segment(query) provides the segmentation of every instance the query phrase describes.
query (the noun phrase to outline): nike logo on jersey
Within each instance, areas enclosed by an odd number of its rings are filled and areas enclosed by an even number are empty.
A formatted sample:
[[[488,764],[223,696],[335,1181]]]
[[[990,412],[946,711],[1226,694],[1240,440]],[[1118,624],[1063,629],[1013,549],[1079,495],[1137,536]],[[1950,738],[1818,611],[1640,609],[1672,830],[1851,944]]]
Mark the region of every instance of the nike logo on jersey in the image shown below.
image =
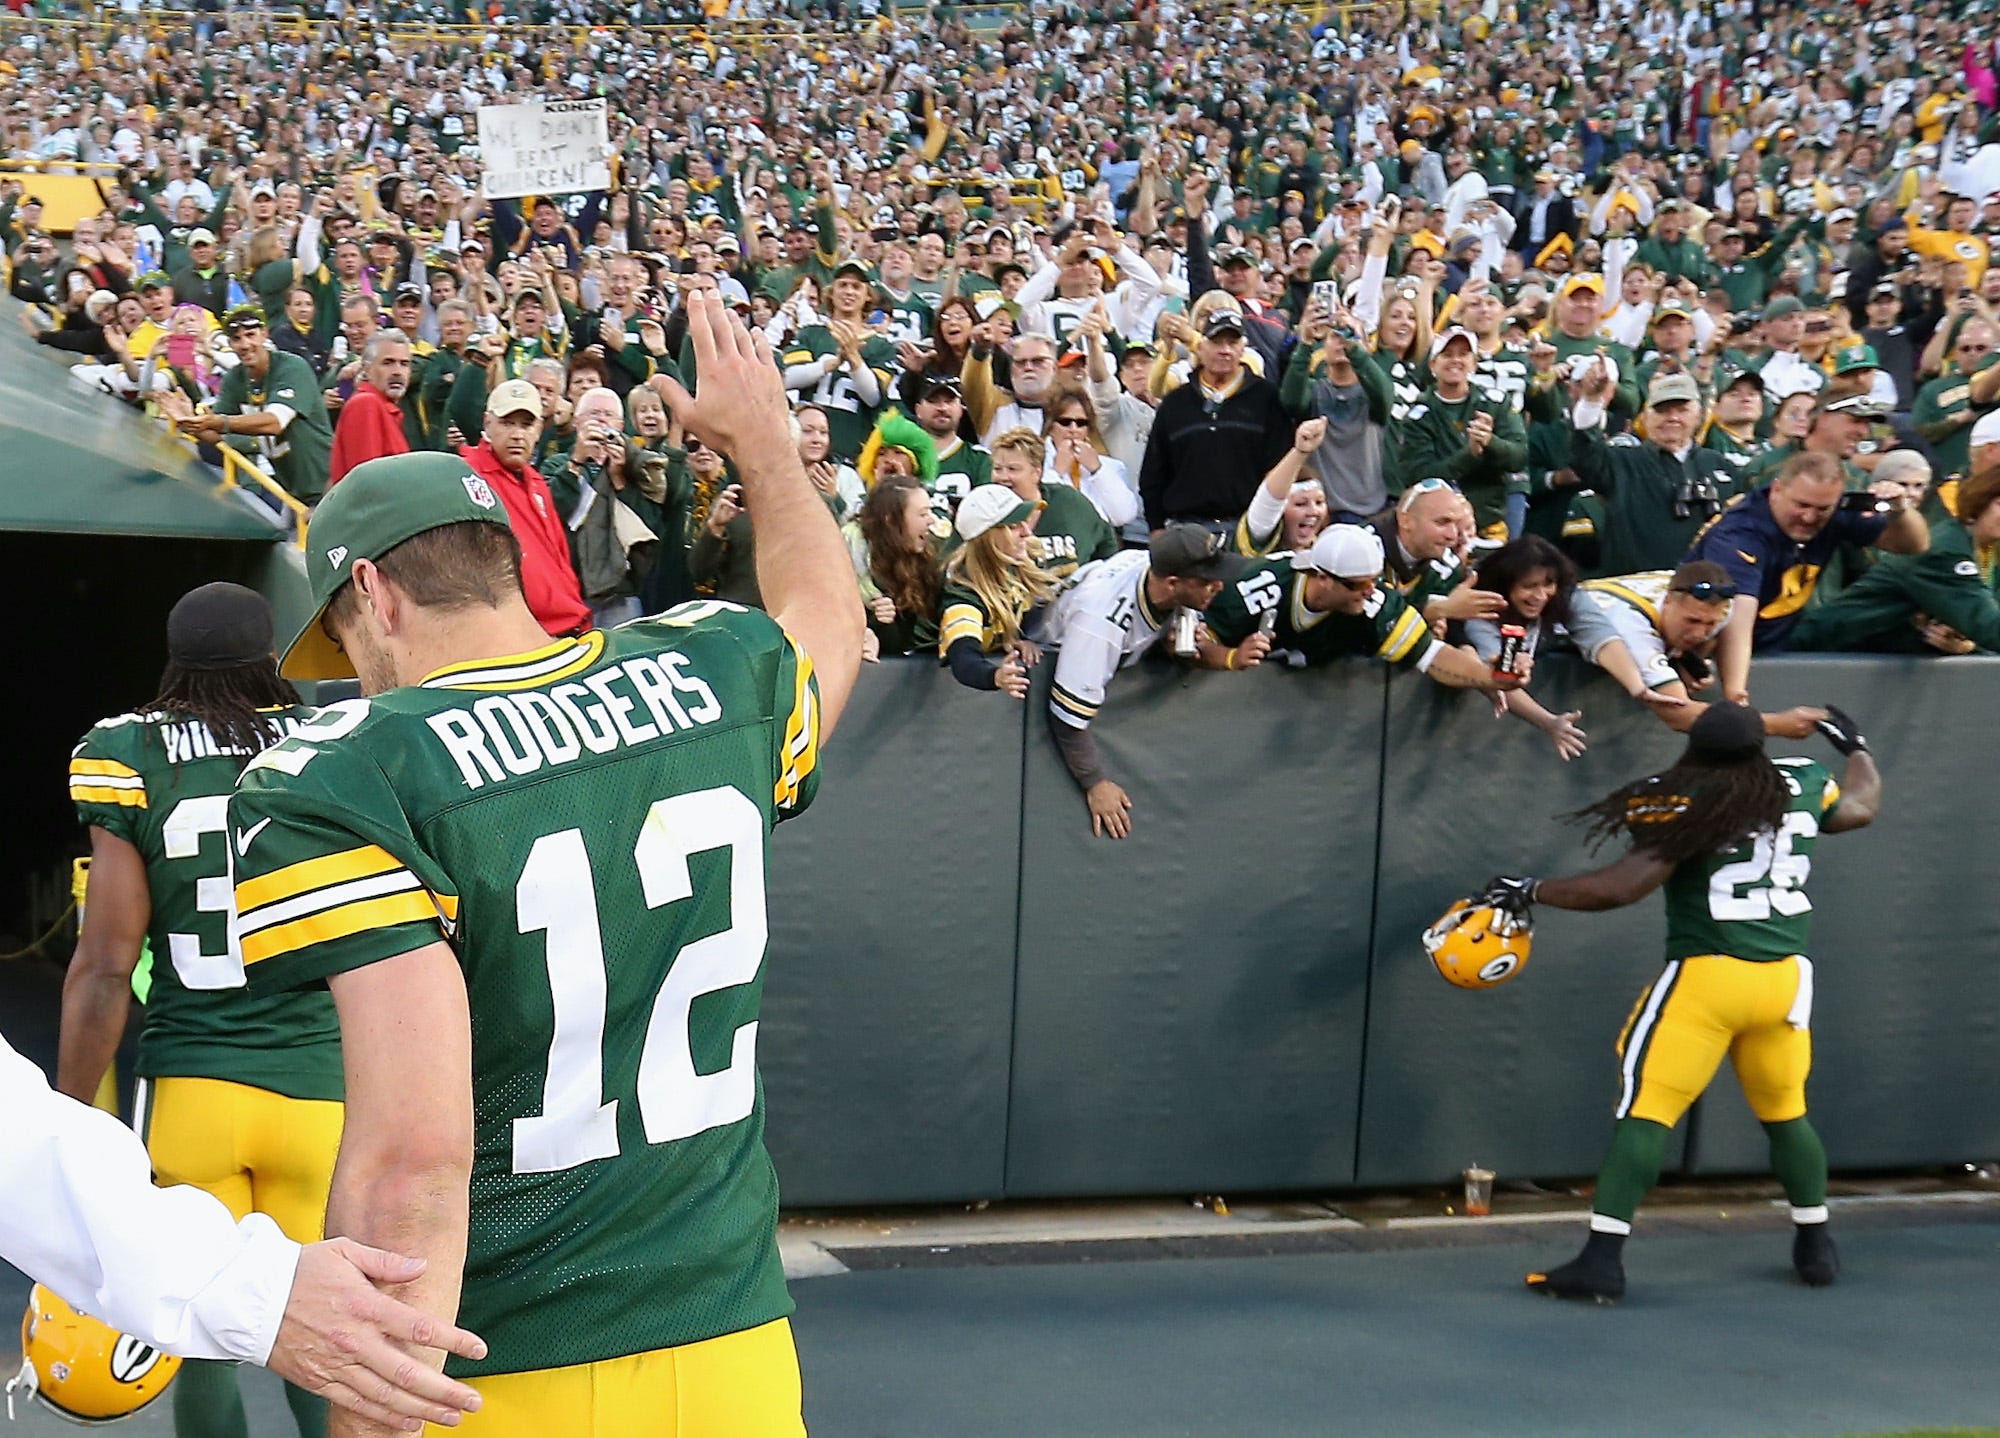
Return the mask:
[[[259,833],[272,821],[271,817],[266,817],[248,828],[236,830],[236,843],[239,856],[246,855],[248,849]]]

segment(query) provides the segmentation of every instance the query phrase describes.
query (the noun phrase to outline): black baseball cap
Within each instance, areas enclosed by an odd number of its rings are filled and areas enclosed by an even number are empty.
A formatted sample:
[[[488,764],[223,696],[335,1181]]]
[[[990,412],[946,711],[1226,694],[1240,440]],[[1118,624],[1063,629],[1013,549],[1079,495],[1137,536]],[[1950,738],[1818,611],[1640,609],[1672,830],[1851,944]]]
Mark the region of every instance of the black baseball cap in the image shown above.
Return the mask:
[[[425,291],[423,287],[414,283],[406,282],[397,286],[394,292],[392,303],[400,303],[406,300],[423,301],[425,297]]]
[[[1225,536],[1198,525],[1170,523],[1152,537],[1149,545],[1150,567],[1154,573],[1170,577],[1183,577],[1226,582],[1239,576],[1248,563],[1243,557],[1229,549]]]
[[[261,594],[235,583],[216,582],[197,587],[183,596],[171,609],[166,623],[169,660],[181,669],[203,671],[234,669],[272,657],[274,644],[274,625],[271,607]]]
[[[1240,312],[1227,308],[1219,308],[1210,314],[1204,323],[1202,331],[1203,338],[1213,338],[1225,333],[1242,336],[1247,334],[1245,319]]]
[[[920,400],[928,399],[938,394],[947,392],[957,395],[962,395],[962,382],[959,376],[948,373],[942,373],[928,378],[919,386],[918,395]]]
[[[1727,702],[1714,702],[1689,728],[1689,747],[1693,752],[1723,758],[1744,758],[1763,751],[1766,738],[1762,714],[1746,705]]]

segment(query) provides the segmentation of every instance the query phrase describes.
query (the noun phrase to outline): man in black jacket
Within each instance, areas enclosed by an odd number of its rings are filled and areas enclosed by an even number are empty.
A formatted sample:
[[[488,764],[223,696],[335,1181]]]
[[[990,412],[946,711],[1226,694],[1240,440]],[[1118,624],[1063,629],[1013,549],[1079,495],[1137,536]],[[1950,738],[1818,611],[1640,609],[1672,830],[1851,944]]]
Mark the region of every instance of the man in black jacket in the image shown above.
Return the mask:
[[[1170,520],[1230,525],[1244,513],[1261,480],[1290,447],[1294,427],[1280,406],[1277,386],[1244,366],[1245,320],[1234,310],[1218,309],[1208,317],[1196,349],[1197,372],[1160,402],[1142,463],[1139,488],[1149,529],[1157,530]]]
[[[1531,193],[1522,197],[1515,211],[1516,229],[1509,243],[1512,248],[1529,257],[1536,255],[1559,234],[1575,235],[1576,217],[1572,201],[1558,191],[1555,174],[1543,169],[1535,174]]]

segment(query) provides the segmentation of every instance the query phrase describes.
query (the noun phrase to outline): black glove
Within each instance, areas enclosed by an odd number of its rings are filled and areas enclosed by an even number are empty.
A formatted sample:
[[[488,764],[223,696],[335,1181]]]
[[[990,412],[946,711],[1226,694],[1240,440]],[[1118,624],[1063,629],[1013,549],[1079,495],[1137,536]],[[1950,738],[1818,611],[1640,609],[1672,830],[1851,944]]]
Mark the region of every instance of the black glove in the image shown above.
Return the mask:
[[[1522,929],[1532,925],[1532,905],[1537,883],[1533,878],[1513,876],[1497,876],[1490,880],[1478,901],[1489,906]]]
[[[1839,708],[1829,704],[1825,706],[1827,716],[1819,720],[1816,727],[1842,756],[1850,756],[1857,752],[1869,752],[1869,745],[1853,720]]]

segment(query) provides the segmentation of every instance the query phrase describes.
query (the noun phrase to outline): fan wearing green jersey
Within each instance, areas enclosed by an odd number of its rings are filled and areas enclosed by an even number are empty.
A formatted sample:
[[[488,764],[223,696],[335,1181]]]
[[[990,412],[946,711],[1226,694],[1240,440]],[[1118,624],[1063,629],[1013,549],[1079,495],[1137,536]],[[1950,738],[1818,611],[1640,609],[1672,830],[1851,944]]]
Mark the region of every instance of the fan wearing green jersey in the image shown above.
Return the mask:
[[[1865,827],[1880,808],[1881,781],[1865,740],[1848,716],[1828,705],[1817,726],[1847,761],[1840,783],[1816,760],[1766,757],[1764,717],[1744,705],[1717,702],[1693,722],[1682,757],[1667,770],[1623,787],[1575,816],[1599,842],[1623,833],[1632,847],[1605,868],[1563,879],[1498,878],[1485,897],[1527,923],[1533,901],[1572,911],[1623,908],[1663,888],[1667,914],[1666,968],[1640,997],[1619,1041],[1621,1084],[1614,1141],[1597,1179],[1587,1246],[1572,1262],[1528,1277],[1529,1286],[1555,1297],[1615,1302],[1626,1289],[1621,1253],[1638,1206],[1657,1179],[1669,1135],[1727,1056],[1769,1140],[1772,1164],[1792,1207],[1794,1268],[1806,1285],[1827,1286],[1838,1279],[1838,1256],[1827,1227],[1825,1150],[1806,1113],[1814,968],[1807,954],[1812,905],[1806,890],[1816,837]]]
[[[92,860],[78,944],[64,987],[57,1087],[86,1104],[96,1096],[125,1030],[143,943],[153,950],[137,1057],[134,1119],[160,1183],[196,1186],[220,1199],[239,1221],[252,1212],[267,1214],[293,1241],[319,1240],[343,1121],[341,1054],[333,1004],[324,993],[250,994],[230,919],[227,805],[241,771],[256,753],[304,726],[312,714],[275,670],[271,608],[261,596],[238,585],[216,582],[188,592],[167,616],[168,661],[157,698],[141,710],[107,719],[91,729],[70,759],[69,794],[90,833]],[[180,1438],[227,1438],[247,1432],[234,1364],[190,1360],[171,1388]],[[286,1394],[306,1438],[326,1431],[325,1401],[288,1384]]]
[[[487,1358],[457,1368],[484,1396],[477,1432],[493,1437],[794,1438],[802,1432],[800,1385],[776,1240],[777,1184],[765,1147],[756,1047],[768,928],[765,883],[771,829],[811,803],[820,750],[857,676],[864,621],[845,544],[799,461],[770,347],[731,318],[719,297],[697,291],[687,301],[702,395],[664,385],[677,419],[727,453],[749,498],[765,613],[713,601],[552,643],[525,604],[507,511],[469,467],[447,455],[404,455],[357,466],[316,515],[306,564],[317,610],[285,654],[284,672],[298,677],[358,676],[365,698],[339,703],[248,769],[232,803],[238,931],[254,991],[330,986],[343,1042],[349,1118],[327,1212],[330,1231],[395,1239],[431,1267],[403,1296],[427,1312],[486,1315]]]
[[[873,276],[867,266],[848,260],[838,267],[827,290],[828,312],[825,321],[802,328],[782,361],[787,388],[801,392],[802,400],[820,406],[828,414],[834,457],[852,464],[862,450],[888,397],[897,355],[888,340],[868,330],[864,314],[874,297]]]

